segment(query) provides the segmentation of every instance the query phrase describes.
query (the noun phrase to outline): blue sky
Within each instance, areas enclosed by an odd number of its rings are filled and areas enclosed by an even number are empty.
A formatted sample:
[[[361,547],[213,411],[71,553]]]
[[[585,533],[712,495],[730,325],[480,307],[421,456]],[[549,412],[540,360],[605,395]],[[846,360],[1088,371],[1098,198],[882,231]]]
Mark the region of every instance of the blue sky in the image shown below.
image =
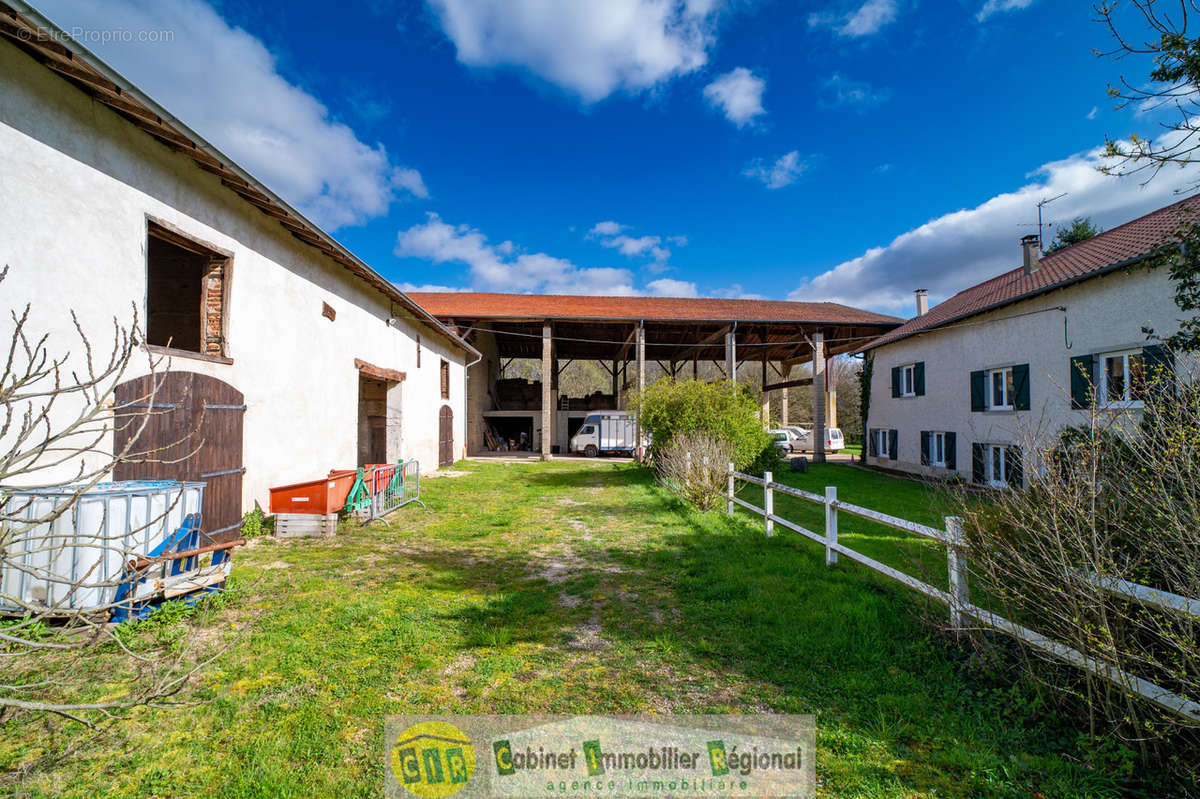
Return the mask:
[[[835,301],[910,316],[913,288],[928,288],[934,301],[1019,263],[1018,239],[1036,219],[1036,199],[1069,192],[1047,210],[1052,221],[1088,214],[1106,228],[1167,203],[1194,181],[1191,172],[1164,174],[1147,186],[1098,174],[1096,150],[1106,138],[1155,132],[1152,114],[1116,110],[1105,89],[1124,73],[1140,83],[1150,65],[1094,56],[1112,44],[1088,3],[1063,0],[577,0],[347,0],[334,7],[313,2],[243,4],[197,0],[40,0],[38,8],[325,228],[385,276],[406,288],[740,296]],[[95,30],[170,31],[169,41],[101,40]]]

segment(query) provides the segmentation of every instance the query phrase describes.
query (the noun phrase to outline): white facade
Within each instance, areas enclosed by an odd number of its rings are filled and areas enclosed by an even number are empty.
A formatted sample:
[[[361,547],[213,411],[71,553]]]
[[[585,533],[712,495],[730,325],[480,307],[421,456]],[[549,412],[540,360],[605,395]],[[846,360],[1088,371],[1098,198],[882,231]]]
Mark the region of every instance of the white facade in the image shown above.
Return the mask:
[[[867,353],[873,360],[869,413],[864,451],[870,464],[931,476],[945,476],[954,472],[972,481],[972,444],[1021,447],[1025,479],[1038,467],[1033,445],[1049,443],[1065,427],[1086,423],[1091,411],[1071,408],[1071,358],[1141,350],[1149,344],[1143,326],[1168,335],[1177,329],[1180,313],[1173,301],[1174,287],[1165,269],[1138,267],[1101,276],[881,346]],[[1028,410],[972,410],[971,373],[1028,365]],[[945,457],[955,468],[922,463],[922,433],[954,433],[953,454]],[[924,391],[921,395],[893,397],[892,368],[923,363]],[[875,430],[894,431],[895,452],[873,454],[869,437]],[[1111,412],[1137,412],[1136,407],[1114,405]],[[902,372],[902,395],[907,386]]]
[[[1,335],[12,333],[7,309],[32,305],[30,329],[50,333],[51,348],[79,349],[69,314],[73,310],[97,349],[111,342],[114,316],[128,326],[134,310],[145,321],[147,298],[147,227],[152,221],[231,255],[231,272],[226,285],[226,363],[192,357],[173,356],[170,369],[210,374],[245,394],[243,506],[266,505],[268,487],[323,476],[330,468],[352,468],[358,460],[359,374],[355,359],[406,375],[388,391],[389,414],[399,414],[397,454],[420,459],[423,471],[437,468],[439,412],[447,404],[453,412],[454,457],[462,457],[465,441],[465,365],[475,355],[445,330],[420,319],[401,304],[293,236],[182,155],[178,155],[9,44],[0,44],[0,264],[10,265],[9,277],[0,286]],[[450,399],[442,399],[441,361],[449,362]],[[145,373],[144,358],[139,360],[129,377]],[[326,303],[337,313],[332,321],[321,314]]]

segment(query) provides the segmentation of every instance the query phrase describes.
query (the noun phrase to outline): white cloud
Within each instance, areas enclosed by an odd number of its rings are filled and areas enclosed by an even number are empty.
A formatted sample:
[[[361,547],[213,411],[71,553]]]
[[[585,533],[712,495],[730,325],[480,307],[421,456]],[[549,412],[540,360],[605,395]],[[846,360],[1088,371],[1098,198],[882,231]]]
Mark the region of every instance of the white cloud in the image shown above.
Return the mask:
[[[825,106],[835,108],[851,108],[862,112],[886,101],[891,97],[888,89],[876,90],[868,83],[849,79],[839,73],[835,73],[822,84],[823,96],[821,101]]]
[[[454,226],[446,223],[436,214],[430,213],[427,220],[399,233],[395,250],[395,255],[423,258],[436,263],[461,263],[468,266],[473,288],[490,291],[577,294],[628,295],[637,294],[630,270],[609,268],[580,268],[568,260],[541,253],[525,253],[508,241],[495,245],[489,244],[484,233],[465,225]]]
[[[455,45],[459,62],[472,67],[514,66],[525,70],[580,97],[585,102],[597,102],[617,91],[638,92],[703,67],[713,42],[716,18],[723,3],[718,0],[545,0],[429,0],[445,34]]]
[[[945,214],[837,266],[800,285],[788,297],[797,300],[829,300],[911,316],[912,290],[927,287],[934,302],[1021,265],[1018,240],[1037,219],[1035,202],[1067,191],[1067,195],[1046,208],[1046,219],[1068,221],[1080,215],[1107,229],[1179,199],[1173,190],[1193,186],[1200,177],[1200,165],[1162,173],[1143,188],[1144,174],[1121,179],[1105,176],[1096,170],[1101,161],[1099,149],[1043,165],[1030,176],[1036,179],[1011,192],[998,195],[975,207]],[[1054,227],[1044,233],[1048,241],[1054,234]]]
[[[626,226],[619,224],[614,221],[603,221],[595,224],[589,231],[589,236],[614,236],[620,233]]]
[[[839,13],[828,11],[809,14],[808,22],[811,27],[830,27],[839,35],[846,37],[860,37],[876,34],[884,27],[896,19],[898,11],[897,0],[868,0],[856,9],[845,13]],[[1010,2],[1019,2],[1022,0],[1006,0]]]
[[[713,291],[711,296],[729,299],[757,299],[755,300],[767,299],[764,295],[756,293],[746,292],[741,284],[734,284],[726,288]]]
[[[1099,111],[1098,106],[1093,106],[1091,110],[1086,114],[1085,118],[1089,120],[1094,120],[1097,116]]]
[[[709,104],[720,111],[732,122],[740,128],[753,121],[756,117],[766,112],[762,104],[762,99],[766,84],[764,79],[755,75],[746,67],[738,67],[718,77],[704,88],[703,93]]]
[[[982,22],[994,14],[1028,8],[1033,2],[1033,0],[986,0],[986,1],[976,16],[977,21]]]
[[[678,297],[693,298],[699,296],[696,284],[692,282],[666,278],[661,278],[648,283],[647,288],[651,295],[665,297]]]
[[[664,237],[649,235],[635,237],[621,232],[627,230],[631,227],[611,220],[596,223],[588,232],[587,239],[597,239],[602,246],[618,250],[623,255],[629,258],[642,257],[649,257],[660,266],[664,265],[671,255],[671,250],[664,246]],[[677,246],[687,246],[687,236],[668,236],[665,240]]]
[[[760,181],[769,189],[776,189],[788,186],[796,181],[809,166],[807,162],[801,160],[798,151],[792,151],[781,156],[772,163],[767,163],[761,160],[754,161],[743,171],[743,175]]]
[[[274,56],[261,41],[244,30],[230,26],[210,6],[198,0],[110,0],[102,4],[82,0],[39,0],[38,7],[68,32],[75,26],[93,30],[174,31],[171,42],[114,41],[105,43],[85,41],[88,46],[191,127],[238,162],[278,194],[328,229],[355,224],[386,214],[391,203],[400,195],[429,196],[419,171],[397,165],[381,144],[370,145],[359,140],[351,128],[331,118],[328,109],[316,98],[278,73]]]

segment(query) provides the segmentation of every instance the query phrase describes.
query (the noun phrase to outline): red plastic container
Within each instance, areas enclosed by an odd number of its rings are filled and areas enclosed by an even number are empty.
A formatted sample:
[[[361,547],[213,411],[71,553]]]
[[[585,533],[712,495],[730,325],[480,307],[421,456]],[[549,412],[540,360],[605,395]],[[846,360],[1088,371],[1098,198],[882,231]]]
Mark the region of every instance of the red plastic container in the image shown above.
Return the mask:
[[[344,507],[356,475],[356,470],[332,470],[327,478],[284,486],[270,488],[269,513],[294,513],[324,515],[338,512]]]

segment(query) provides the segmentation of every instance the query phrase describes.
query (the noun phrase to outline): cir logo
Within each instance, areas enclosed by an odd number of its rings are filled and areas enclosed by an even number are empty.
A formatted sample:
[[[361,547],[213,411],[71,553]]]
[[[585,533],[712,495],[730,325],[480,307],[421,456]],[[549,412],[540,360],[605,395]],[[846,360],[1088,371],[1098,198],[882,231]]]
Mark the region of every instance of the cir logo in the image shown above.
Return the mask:
[[[405,730],[398,736],[390,754],[391,767],[397,781],[410,793],[422,799],[442,799],[454,794],[467,784],[475,769],[475,753],[468,736],[452,724],[439,721],[419,722]]]

